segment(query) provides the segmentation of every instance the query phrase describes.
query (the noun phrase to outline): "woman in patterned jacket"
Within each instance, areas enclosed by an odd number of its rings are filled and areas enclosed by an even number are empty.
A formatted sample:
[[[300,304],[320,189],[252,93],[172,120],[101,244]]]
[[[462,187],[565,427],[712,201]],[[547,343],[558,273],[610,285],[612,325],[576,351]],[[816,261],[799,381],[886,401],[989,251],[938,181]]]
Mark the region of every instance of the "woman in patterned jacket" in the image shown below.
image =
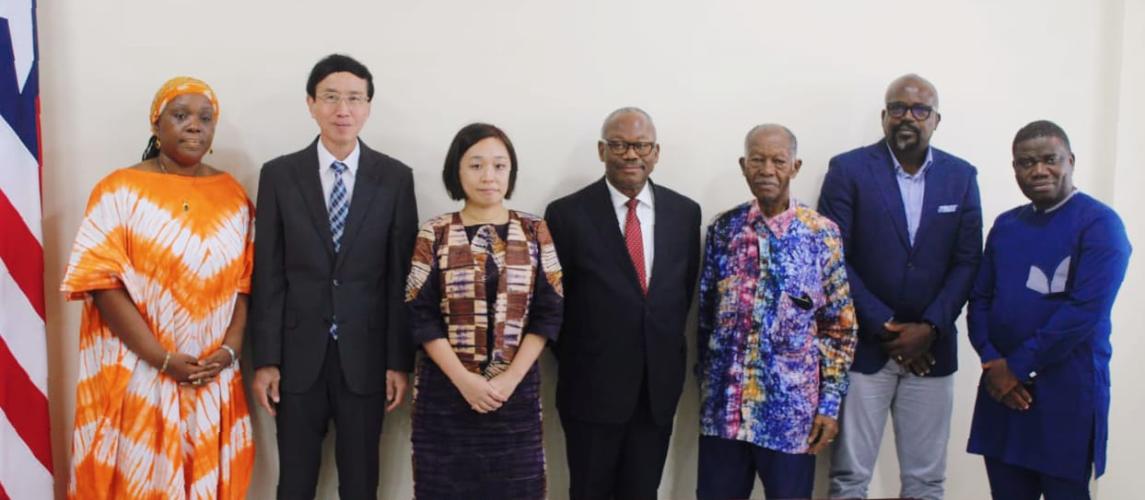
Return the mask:
[[[243,188],[232,176],[201,161],[210,150],[219,110],[215,94],[205,83],[187,76],[168,80],[155,95],[150,116],[152,136],[140,163],[112,172],[94,187],[79,229],[61,289],[72,300],[84,300],[81,334],[69,498],[116,498],[244,498],[252,470],[254,451],[251,425],[237,362],[242,342],[250,283],[253,208]]]
[[[562,318],[562,291],[560,266],[544,219],[505,208],[503,201],[511,196],[519,168],[511,141],[497,126],[477,123],[466,126],[456,134],[444,163],[443,180],[452,199],[465,201],[462,210],[433,218],[422,226],[416,242],[406,297],[413,337],[427,356],[419,356],[415,379],[412,438],[415,496],[422,500],[438,498],[494,498],[541,499],[545,497],[545,465],[542,445],[540,374],[536,361],[547,341],[556,339]]]

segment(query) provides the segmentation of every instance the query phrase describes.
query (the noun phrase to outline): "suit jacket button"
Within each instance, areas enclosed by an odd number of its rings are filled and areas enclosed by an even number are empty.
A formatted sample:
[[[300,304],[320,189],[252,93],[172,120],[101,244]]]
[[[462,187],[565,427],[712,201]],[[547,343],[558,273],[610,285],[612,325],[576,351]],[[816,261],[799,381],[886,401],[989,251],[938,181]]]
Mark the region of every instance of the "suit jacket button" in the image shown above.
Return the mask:
[[[337,288],[340,287],[340,280],[336,279],[333,279],[332,282],[333,287]]]

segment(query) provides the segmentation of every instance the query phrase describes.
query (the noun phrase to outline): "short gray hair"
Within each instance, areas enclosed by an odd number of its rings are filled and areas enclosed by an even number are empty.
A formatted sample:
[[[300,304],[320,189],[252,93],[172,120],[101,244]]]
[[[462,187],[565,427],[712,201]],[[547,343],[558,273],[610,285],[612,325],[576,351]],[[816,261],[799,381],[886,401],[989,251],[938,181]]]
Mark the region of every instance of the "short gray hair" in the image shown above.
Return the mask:
[[[607,128],[611,122],[621,115],[631,113],[641,114],[650,126],[655,130],[655,126],[651,117],[646,111],[638,107],[632,106],[622,107],[611,112],[605,119],[601,128],[601,139],[605,138]]]
[[[779,124],[770,123],[757,125],[750,129],[746,135],[744,141],[744,149],[746,153],[750,146],[751,140],[756,134],[766,132],[783,132],[787,137],[789,141],[789,147],[793,156],[797,156],[798,143],[795,134],[787,127]]]

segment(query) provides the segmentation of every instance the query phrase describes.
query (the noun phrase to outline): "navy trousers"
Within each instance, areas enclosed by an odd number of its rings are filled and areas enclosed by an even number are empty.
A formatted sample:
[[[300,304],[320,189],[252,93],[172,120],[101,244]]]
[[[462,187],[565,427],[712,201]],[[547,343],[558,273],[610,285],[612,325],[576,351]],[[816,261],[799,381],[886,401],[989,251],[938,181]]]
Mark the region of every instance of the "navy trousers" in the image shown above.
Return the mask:
[[[1038,500],[1043,494],[1046,500],[1089,500],[1088,481],[1069,479],[1045,475],[1034,470],[1005,463],[986,456],[985,463],[992,496],[994,500]]]
[[[699,445],[697,498],[701,500],[717,500],[744,499],[750,497],[757,473],[764,487],[765,496],[770,499],[811,498],[814,484],[815,456],[808,454],[789,454],[771,450],[745,442],[701,435]]]

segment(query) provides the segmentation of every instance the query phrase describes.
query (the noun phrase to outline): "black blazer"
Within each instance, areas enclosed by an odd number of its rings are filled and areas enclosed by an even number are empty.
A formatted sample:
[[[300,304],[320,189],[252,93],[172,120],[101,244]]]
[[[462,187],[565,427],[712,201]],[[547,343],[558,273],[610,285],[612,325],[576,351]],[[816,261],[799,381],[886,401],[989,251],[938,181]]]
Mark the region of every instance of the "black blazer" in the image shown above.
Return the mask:
[[[279,366],[282,391],[303,392],[314,383],[323,364],[332,319],[339,323],[337,344],[346,383],[353,392],[364,394],[385,390],[385,370],[411,371],[413,351],[406,326],[403,290],[418,226],[411,168],[361,143],[360,159],[340,251],[335,255],[325,200],[320,182],[316,140],[303,150],[268,161],[261,170],[257,196],[255,252],[249,328],[254,367]]]
[[[562,265],[565,300],[564,320],[556,350],[559,362],[557,405],[563,417],[589,422],[608,423],[626,422],[634,414],[642,380],[646,377],[652,413],[658,424],[671,424],[685,377],[686,351],[685,324],[692,302],[700,257],[700,206],[690,199],[667,188],[652,184],[655,210],[653,267],[647,296],[643,295],[621,232],[604,178],[574,193],[550,203],[545,214]]]

